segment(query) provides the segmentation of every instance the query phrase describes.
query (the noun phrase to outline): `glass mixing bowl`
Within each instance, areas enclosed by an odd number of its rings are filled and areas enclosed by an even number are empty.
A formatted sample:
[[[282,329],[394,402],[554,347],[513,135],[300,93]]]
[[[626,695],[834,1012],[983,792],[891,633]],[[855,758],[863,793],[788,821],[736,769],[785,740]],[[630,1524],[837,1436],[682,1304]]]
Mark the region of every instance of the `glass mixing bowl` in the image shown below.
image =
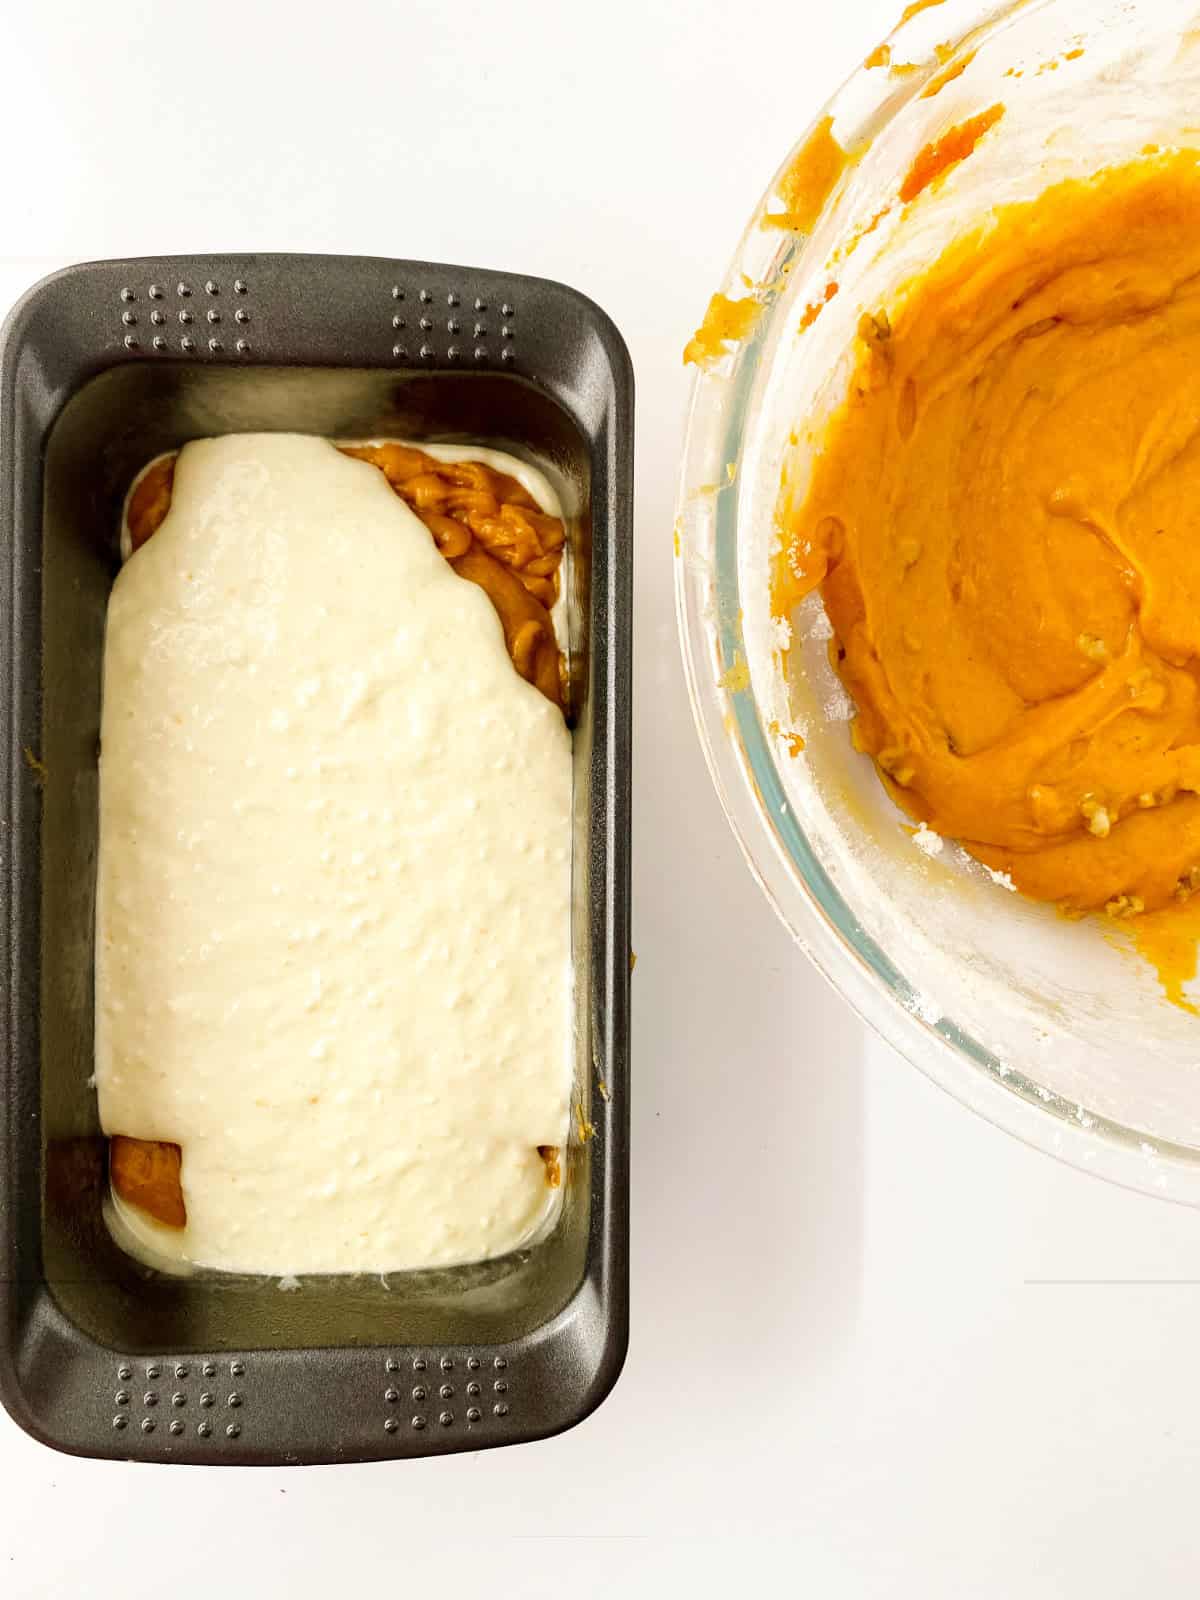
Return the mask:
[[[755,301],[752,329],[695,381],[676,524],[676,575],[680,630],[694,713],[717,789],[753,870],[798,943],[869,1024],[958,1099],[1032,1145],[1135,1188],[1200,1204],[1200,1020],[1165,1002],[1154,974],[1101,918],[1071,922],[1010,892],[950,841],[914,837],[848,736],[849,702],[826,660],[827,623],[815,597],[795,615],[786,676],[770,611],[767,572],[785,463],[792,483],[801,481],[822,420],[844,395],[857,319],[996,204],[1031,198],[1054,181],[1134,158],[1147,147],[1200,146],[1200,41],[1193,0],[1024,0],[985,7],[948,0],[915,11],[824,108],[839,142],[856,156],[806,235],[763,222],[784,209],[778,189],[802,140],[757,208],[722,288],[727,297]],[[905,208],[896,196],[916,153],[951,127],[1001,101],[1006,113],[968,158]]]

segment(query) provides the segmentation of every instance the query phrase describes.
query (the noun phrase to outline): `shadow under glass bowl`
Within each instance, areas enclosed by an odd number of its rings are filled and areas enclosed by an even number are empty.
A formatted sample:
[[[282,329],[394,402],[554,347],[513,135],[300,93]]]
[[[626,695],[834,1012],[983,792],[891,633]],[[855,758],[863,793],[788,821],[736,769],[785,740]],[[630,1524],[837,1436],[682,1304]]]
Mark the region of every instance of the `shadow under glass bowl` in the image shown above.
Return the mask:
[[[1153,973],[1098,918],[1072,923],[1011,893],[949,840],[926,855],[848,737],[849,704],[828,663],[821,604],[811,599],[793,616],[786,666],[770,609],[767,577],[785,465],[793,486],[802,479],[823,419],[844,395],[856,322],[998,204],[1032,199],[1052,183],[1136,158],[1147,145],[1186,146],[1200,79],[1200,38],[1190,39],[1191,0],[1022,0],[983,7],[946,0],[905,21],[889,39],[891,63],[860,68],[822,111],[852,159],[807,234],[763,222],[783,210],[777,187],[808,139],[797,144],[756,209],[721,289],[728,298],[756,301],[751,330],[695,380],[676,521],[676,591],[682,650],[697,727],[719,795],[752,870],[795,939],[868,1024],[957,1099],[1031,1145],[1135,1189],[1200,1205],[1200,1021],[1164,1000]],[[953,125],[998,103],[1005,113],[972,155],[908,207],[897,192],[917,152]]]

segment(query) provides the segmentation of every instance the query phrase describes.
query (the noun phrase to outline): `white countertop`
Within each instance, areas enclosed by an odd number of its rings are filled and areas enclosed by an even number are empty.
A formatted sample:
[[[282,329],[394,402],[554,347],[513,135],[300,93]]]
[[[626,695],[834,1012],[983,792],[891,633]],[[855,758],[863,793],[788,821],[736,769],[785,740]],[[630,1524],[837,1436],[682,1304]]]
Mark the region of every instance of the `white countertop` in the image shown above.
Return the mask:
[[[711,790],[686,704],[671,601],[672,504],[687,383],[679,355],[768,176],[826,94],[893,22],[901,0],[798,1],[737,9],[708,0],[612,0],[586,9],[547,0],[425,0],[288,7],[223,0],[185,6],[144,0],[47,0],[4,10],[0,301],[66,259],[185,250],[331,250],[491,264],[566,279],[601,302],[626,335],[637,370],[633,1334],[626,1372],[603,1409],[575,1432],[535,1446],[421,1463],[290,1471],[178,1471],[75,1461],[37,1446],[0,1414],[0,1593],[8,1600],[116,1593],[122,1600],[369,1595],[423,1578],[440,1595],[552,1596],[715,1594],[770,1583],[785,1594],[1031,1597],[1147,1593],[1194,1568],[1200,1464],[1200,1216],[1080,1177],[971,1118],[865,1031],[794,949],[746,871]]]

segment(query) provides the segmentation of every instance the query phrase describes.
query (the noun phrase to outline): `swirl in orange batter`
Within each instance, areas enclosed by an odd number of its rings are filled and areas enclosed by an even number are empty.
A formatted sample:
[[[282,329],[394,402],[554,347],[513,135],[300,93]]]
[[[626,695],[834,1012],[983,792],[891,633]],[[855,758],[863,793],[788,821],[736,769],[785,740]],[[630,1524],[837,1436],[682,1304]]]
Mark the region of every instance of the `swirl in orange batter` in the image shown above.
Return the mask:
[[[957,840],[1029,895],[1075,913],[1102,910],[1123,918],[1186,901],[1200,884],[1200,156],[1190,151],[1052,187],[1034,202],[1004,209],[859,326],[859,358],[848,398],[821,440],[803,502],[786,508],[783,547],[774,571],[774,610],[783,615],[818,585],[834,629],[833,661],[857,705],[854,742],[873,757],[892,796],[910,815]]]

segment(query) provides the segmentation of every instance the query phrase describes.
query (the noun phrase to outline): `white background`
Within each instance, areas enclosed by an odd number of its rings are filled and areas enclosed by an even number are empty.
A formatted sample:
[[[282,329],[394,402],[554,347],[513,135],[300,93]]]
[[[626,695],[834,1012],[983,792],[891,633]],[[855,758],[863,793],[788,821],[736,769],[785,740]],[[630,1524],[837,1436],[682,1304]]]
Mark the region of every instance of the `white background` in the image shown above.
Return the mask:
[[[575,1432],[541,1445],[425,1463],[287,1471],[142,1468],[69,1460],[31,1442],[0,1414],[0,1594],[6,1598],[374,1595],[422,1581],[444,1595],[722,1594],[763,1584],[811,1596],[1113,1596],[1194,1588],[1200,1472],[1200,1217],[1075,1175],[973,1120],[860,1027],[794,950],[745,869],[709,785],[684,694],[671,603],[672,502],[687,384],[679,354],[771,172],[827,94],[893,22],[901,0],[670,5],[654,0],[260,4],[253,0],[2,0],[0,299],[69,258],[221,249],[359,252],[493,265],[566,279],[600,301],[625,333],[637,370],[633,1336],[625,1375],[602,1410]]]

